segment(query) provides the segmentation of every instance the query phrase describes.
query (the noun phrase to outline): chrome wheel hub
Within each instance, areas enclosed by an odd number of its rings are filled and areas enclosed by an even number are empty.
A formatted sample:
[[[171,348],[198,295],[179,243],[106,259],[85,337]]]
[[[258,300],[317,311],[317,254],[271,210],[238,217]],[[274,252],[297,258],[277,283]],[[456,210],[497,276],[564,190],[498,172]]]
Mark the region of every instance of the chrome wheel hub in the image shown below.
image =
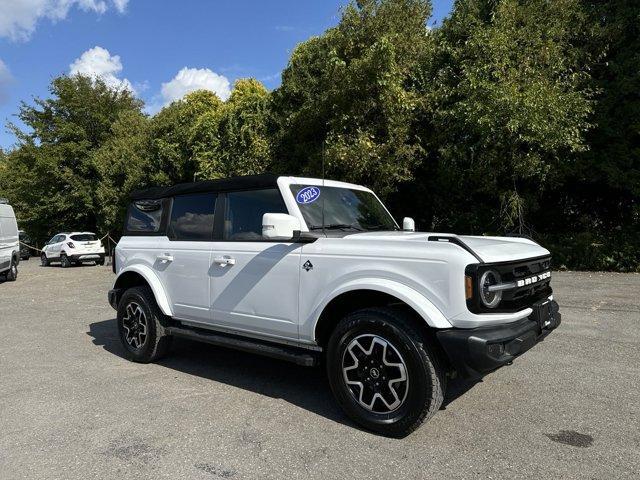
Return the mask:
[[[406,366],[402,357],[396,348],[389,342],[378,335],[364,334],[356,337],[348,344],[343,354],[342,363],[343,378],[351,394],[360,405],[366,409],[375,413],[389,413],[398,409],[404,402],[407,396],[409,384]]]
[[[147,321],[146,316],[140,305],[134,302],[130,302],[126,307],[123,319],[123,327],[127,343],[136,349],[142,347],[146,341],[147,337]]]

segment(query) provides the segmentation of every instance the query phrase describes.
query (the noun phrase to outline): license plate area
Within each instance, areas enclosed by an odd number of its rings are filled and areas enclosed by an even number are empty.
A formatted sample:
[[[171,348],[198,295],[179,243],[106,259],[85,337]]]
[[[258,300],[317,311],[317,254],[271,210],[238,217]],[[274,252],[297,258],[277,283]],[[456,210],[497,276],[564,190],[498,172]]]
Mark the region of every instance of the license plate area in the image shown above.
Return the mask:
[[[552,313],[552,301],[548,299],[537,303],[533,305],[533,313],[532,315],[534,319],[538,324],[541,330],[548,328],[552,325],[553,320]]]

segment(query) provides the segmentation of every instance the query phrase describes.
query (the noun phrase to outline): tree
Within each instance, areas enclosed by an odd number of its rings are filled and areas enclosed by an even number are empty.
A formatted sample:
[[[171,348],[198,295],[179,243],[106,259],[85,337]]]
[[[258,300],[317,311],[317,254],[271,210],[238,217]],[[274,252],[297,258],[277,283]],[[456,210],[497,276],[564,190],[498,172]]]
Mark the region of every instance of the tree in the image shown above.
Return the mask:
[[[324,156],[327,175],[367,184],[384,194],[392,190],[398,181],[411,179],[414,166],[420,162],[422,150],[412,134],[411,125],[417,98],[408,86],[416,60],[429,44],[430,35],[426,25],[432,6],[427,0],[362,0],[346,6],[339,24],[322,35],[301,44],[296,48],[282,76],[282,85],[274,94],[278,146],[276,157],[283,162],[281,169],[318,175],[322,172]]]
[[[458,230],[479,232],[516,229],[522,233],[527,209],[535,209],[540,194],[549,184],[552,176],[563,163],[574,161],[577,154],[587,149],[585,136],[593,109],[593,90],[589,85],[589,66],[594,60],[580,45],[592,35],[589,20],[578,0],[532,0],[525,2],[514,0],[459,0],[453,14],[436,33],[437,47],[435,56],[423,59],[422,68],[416,78],[416,87],[422,98],[416,126],[424,147],[429,152],[432,164],[427,166],[435,181],[432,185],[441,198],[434,210],[436,228],[444,226]]]
[[[151,153],[157,174],[154,178],[155,184],[162,185],[192,181],[197,170],[197,164],[194,158],[193,146],[191,142],[193,128],[203,115],[211,114],[212,115],[222,107],[222,102],[212,91],[200,90],[188,94],[182,99],[176,101],[165,107],[152,118],[151,125]]]
[[[130,193],[135,190],[140,189],[154,185],[159,174],[150,154],[150,120],[140,112],[134,111],[126,111],[121,113],[112,126],[112,136],[103,143],[101,147],[94,152],[93,161],[99,176],[99,181],[96,193],[99,207],[98,228],[101,232],[119,232],[122,228]]]
[[[199,178],[221,178],[239,175],[263,173],[271,162],[271,140],[267,132],[270,101],[269,91],[256,79],[242,79],[237,81],[229,99],[221,108],[207,113],[200,117],[192,132],[191,142],[194,150],[194,155],[199,166]]]
[[[125,89],[115,90],[108,87],[102,80],[79,76],[61,76],[53,80],[50,87],[51,98],[34,100],[34,106],[22,102],[18,116],[27,127],[26,131],[10,125],[18,139],[18,146],[7,156],[0,181],[0,192],[10,198],[16,209],[22,226],[26,227],[34,237],[41,239],[53,232],[66,229],[92,230],[96,228],[99,208],[96,195],[99,176],[92,158],[92,152],[105,142],[112,134],[111,124],[125,111],[140,112],[143,103]]]

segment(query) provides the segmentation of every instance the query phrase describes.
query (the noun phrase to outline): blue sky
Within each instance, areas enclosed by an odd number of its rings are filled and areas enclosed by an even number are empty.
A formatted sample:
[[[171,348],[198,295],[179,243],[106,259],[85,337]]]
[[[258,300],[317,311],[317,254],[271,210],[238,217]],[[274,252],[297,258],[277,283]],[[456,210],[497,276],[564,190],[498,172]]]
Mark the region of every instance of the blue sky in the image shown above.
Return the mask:
[[[99,75],[115,85],[131,88],[147,103],[150,113],[194,88],[210,88],[224,97],[235,79],[250,76],[258,78],[271,90],[280,84],[280,74],[296,44],[335,25],[340,17],[340,9],[349,0],[229,0],[225,1],[195,0],[169,1],[147,0],[0,0],[0,148],[9,149],[16,141],[4,126],[8,120],[14,121],[21,100],[31,102],[34,96],[47,97],[49,81],[60,74],[78,72]],[[449,13],[454,0],[434,0],[434,14],[429,24],[436,24]]]

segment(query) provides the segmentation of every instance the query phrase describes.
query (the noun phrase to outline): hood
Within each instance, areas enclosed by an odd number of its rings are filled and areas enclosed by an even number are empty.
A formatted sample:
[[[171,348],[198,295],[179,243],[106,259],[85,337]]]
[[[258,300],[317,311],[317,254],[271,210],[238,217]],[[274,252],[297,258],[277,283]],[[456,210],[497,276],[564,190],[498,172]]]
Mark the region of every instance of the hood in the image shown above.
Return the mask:
[[[467,250],[485,263],[492,263],[513,261],[551,255],[549,251],[530,239],[519,237],[462,236],[443,233],[390,231],[388,232],[375,232],[359,233],[346,236],[345,239],[360,239],[392,241],[426,242],[431,241],[448,241],[452,243],[458,243],[458,248]]]

